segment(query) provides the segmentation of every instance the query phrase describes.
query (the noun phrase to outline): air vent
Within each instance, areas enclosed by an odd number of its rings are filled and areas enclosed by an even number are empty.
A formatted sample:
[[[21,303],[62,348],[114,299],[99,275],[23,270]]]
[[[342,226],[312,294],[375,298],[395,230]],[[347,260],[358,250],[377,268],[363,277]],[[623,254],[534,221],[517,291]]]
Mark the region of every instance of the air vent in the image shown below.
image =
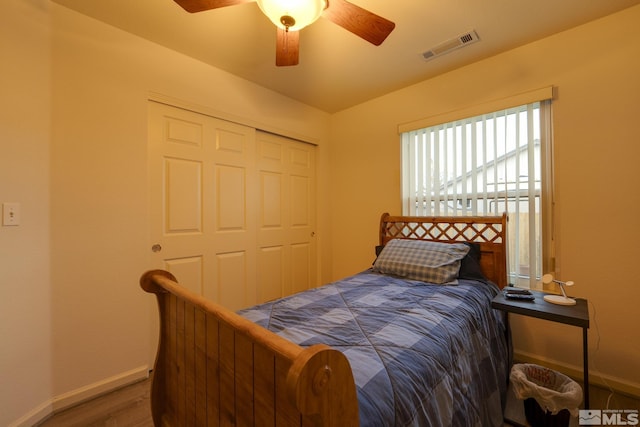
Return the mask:
[[[422,53],[423,59],[427,61],[450,52],[454,50],[467,45],[472,44],[480,40],[475,30],[471,30],[473,31],[466,32],[454,38],[444,42],[438,45],[433,48]]]

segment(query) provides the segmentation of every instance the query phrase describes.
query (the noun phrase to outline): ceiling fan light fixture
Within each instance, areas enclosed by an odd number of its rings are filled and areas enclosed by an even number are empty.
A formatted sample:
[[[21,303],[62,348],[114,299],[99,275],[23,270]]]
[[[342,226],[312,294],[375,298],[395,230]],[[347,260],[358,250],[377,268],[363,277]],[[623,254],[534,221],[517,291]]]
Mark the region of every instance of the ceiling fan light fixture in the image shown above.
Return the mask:
[[[278,27],[285,30],[297,31],[309,25],[318,19],[327,5],[325,0],[256,0],[263,13]]]

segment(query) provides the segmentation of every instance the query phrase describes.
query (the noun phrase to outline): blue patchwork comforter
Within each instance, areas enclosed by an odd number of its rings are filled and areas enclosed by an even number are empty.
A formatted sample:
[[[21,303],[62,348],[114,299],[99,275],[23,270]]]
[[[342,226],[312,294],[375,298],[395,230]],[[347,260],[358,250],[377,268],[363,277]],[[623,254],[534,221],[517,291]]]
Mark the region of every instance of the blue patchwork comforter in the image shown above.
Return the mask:
[[[334,283],[241,311],[241,315],[302,346],[324,343],[342,351],[350,361],[357,387],[361,426],[502,426],[502,402],[505,394],[509,368],[508,351],[502,314],[491,309],[490,302],[499,290],[494,284],[459,279],[459,285],[435,285],[378,274],[369,270]]]

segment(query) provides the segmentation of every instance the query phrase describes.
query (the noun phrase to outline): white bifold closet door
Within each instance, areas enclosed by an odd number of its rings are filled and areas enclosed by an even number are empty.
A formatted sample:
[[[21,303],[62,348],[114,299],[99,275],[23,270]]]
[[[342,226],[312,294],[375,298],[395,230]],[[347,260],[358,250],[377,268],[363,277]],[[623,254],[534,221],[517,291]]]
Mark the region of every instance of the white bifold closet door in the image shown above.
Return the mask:
[[[231,309],[235,310],[316,286],[315,191],[315,146],[220,119],[155,102],[149,102],[150,246],[154,267],[169,270],[183,286]]]

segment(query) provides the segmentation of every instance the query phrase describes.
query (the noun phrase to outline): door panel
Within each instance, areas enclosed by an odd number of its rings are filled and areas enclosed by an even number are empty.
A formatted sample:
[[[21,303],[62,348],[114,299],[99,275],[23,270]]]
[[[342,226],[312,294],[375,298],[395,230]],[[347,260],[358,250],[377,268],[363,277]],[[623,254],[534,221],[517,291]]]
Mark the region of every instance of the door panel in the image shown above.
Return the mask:
[[[221,165],[216,167],[216,228],[216,232],[228,232],[232,231],[247,232],[247,218],[246,211],[247,203],[246,190],[247,180],[245,168],[231,166]]]
[[[264,230],[282,228],[283,224],[283,214],[282,209],[283,203],[282,199],[283,195],[282,173],[261,171],[260,178],[261,186],[260,190],[262,195],[269,195],[261,198],[261,213],[260,224]]]
[[[182,146],[201,147],[203,140],[203,124],[198,122],[191,122],[191,121],[176,117],[167,116],[165,124],[167,128],[167,142]]]
[[[167,158],[165,162],[165,192],[164,197],[166,204],[164,211],[165,217],[165,233],[170,234],[202,232],[202,162],[190,160]]]
[[[253,301],[248,304],[253,304],[255,300],[255,291],[250,290],[247,281],[247,252],[243,251],[236,251],[238,252],[222,253],[216,254],[216,270],[214,294],[206,296],[226,307],[241,308],[247,306],[247,300]]]
[[[305,243],[296,243],[291,245],[292,259],[291,258],[290,268],[292,280],[292,286],[291,293],[299,292],[308,289],[312,286],[311,282],[312,278],[312,268],[314,264],[312,260],[312,247],[311,243],[307,242]]]
[[[203,294],[203,280],[202,276],[203,266],[203,258],[200,256],[191,257],[174,259],[166,259],[164,265],[164,269],[171,272],[175,276],[180,279],[184,286],[191,291],[198,294]]]
[[[264,302],[279,298],[285,295],[283,287],[284,261],[284,246],[275,246],[273,247],[265,247],[261,248],[258,257],[259,285],[257,288],[257,301]]]
[[[290,178],[291,184],[291,197],[290,201],[291,215],[291,225],[294,227],[309,227],[311,224],[310,199],[311,186],[309,177],[292,175]]]

